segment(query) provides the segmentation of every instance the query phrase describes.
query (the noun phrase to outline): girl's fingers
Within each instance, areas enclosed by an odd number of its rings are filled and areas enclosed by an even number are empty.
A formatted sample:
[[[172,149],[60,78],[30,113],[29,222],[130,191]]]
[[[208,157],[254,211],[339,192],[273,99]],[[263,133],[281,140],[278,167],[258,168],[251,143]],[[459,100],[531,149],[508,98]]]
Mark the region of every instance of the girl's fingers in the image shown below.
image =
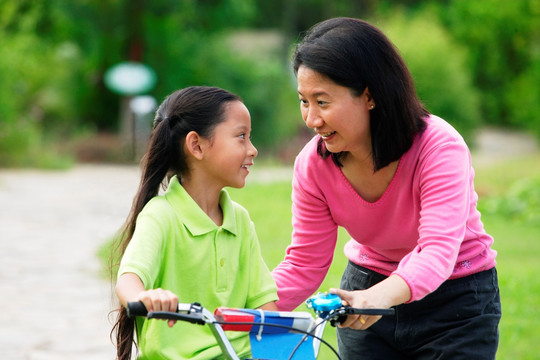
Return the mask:
[[[170,291],[157,288],[142,292],[139,296],[139,300],[143,302],[149,311],[166,311],[173,312],[177,311],[178,303],[178,298],[175,294]]]
[[[176,324],[176,320],[168,320],[168,325],[170,328],[174,326]]]

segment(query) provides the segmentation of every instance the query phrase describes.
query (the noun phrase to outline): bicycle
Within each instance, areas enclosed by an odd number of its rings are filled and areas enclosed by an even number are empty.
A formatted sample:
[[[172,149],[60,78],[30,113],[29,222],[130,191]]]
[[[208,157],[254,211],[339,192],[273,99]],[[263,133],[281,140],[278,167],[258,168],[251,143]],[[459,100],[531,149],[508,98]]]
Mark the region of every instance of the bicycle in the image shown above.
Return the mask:
[[[327,322],[334,326],[344,321],[349,314],[379,315],[394,315],[395,309],[378,309],[374,308],[362,309],[342,305],[341,299],[336,294],[320,293],[306,301],[306,305],[316,313],[315,319],[309,312],[285,312],[265,311],[258,309],[244,309],[221,307],[211,312],[198,303],[179,303],[177,312],[169,312],[161,311],[148,313],[142,302],[128,302],[127,307],[128,316],[145,316],[149,319],[158,319],[184,321],[195,324],[209,326],[226,360],[240,360],[234,349],[226,336],[225,331],[240,331],[249,332],[252,355],[254,359],[288,360],[295,359],[309,360],[317,358],[321,342],[329,347],[339,360],[340,358],[336,350],[322,338],[323,332]]]

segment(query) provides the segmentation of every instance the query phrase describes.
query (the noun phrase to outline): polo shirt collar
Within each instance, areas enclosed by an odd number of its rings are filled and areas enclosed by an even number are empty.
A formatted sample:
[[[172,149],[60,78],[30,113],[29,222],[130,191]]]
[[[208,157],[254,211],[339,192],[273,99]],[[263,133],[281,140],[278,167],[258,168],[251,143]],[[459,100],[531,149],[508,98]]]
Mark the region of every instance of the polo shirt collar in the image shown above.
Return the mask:
[[[177,176],[173,176],[170,180],[168,188],[164,196],[175,210],[178,218],[192,235],[197,236],[211,232],[221,228],[226,230],[236,236],[237,232],[235,213],[233,203],[228,193],[225,189],[221,189],[219,203],[223,213],[223,223],[221,227],[217,226],[199,206],[180,183]]]

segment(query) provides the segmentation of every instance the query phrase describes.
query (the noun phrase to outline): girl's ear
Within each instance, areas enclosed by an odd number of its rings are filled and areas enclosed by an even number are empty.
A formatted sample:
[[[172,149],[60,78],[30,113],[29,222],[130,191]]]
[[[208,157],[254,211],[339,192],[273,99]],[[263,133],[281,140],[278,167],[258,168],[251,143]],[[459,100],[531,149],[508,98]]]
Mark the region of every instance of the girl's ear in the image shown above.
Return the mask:
[[[194,131],[190,131],[186,136],[185,141],[185,145],[186,153],[191,155],[195,158],[199,160],[203,159],[202,138]]]

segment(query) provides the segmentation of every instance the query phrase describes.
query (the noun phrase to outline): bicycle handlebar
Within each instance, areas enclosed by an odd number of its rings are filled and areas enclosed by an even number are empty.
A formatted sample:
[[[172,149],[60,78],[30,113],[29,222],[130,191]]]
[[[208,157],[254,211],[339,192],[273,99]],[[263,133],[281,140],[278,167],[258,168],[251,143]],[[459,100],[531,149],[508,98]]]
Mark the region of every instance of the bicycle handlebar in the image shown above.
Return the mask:
[[[330,317],[332,326],[338,323],[343,323],[348,315],[357,314],[381,316],[395,315],[395,309],[375,308],[366,308],[360,309],[342,305],[337,303],[337,298],[331,297],[327,294],[319,294],[316,298],[311,298],[307,303],[308,307],[312,308],[321,318]],[[149,313],[143,303],[139,301],[128,302],[126,309],[128,317],[139,316],[145,316],[150,319],[152,318],[159,319],[168,319],[186,321],[191,323],[204,325],[207,321],[203,314],[202,307],[199,303],[187,304],[179,304],[177,312],[159,311]],[[331,305],[328,300],[332,301]]]
[[[128,317],[141,316],[147,316],[148,313],[146,308],[144,304],[140,301],[135,301],[133,302],[128,302],[126,307],[127,315]]]
[[[137,316],[144,316],[150,319],[178,320],[203,325],[207,322],[202,311],[202,307],[199,303],[187,304],[179,304],[178,308],[176,312],[162,311],[156,311],[148,313],[147,309],[141,301],[137,301],[133,302],[128,302],[126,308],[128,317]]]

